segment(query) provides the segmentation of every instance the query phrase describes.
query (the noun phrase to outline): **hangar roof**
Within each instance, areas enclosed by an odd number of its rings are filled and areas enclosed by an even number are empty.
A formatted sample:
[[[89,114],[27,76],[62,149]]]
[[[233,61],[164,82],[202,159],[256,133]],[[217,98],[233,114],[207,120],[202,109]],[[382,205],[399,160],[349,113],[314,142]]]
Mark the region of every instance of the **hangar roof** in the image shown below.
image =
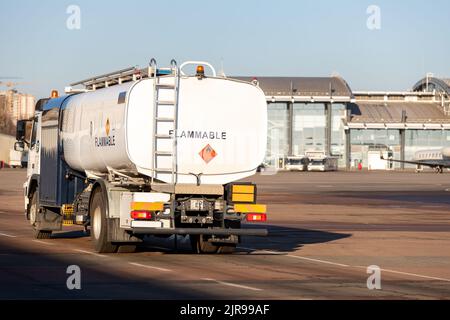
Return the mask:
[[[352,97],[353,95],[351,90],[345,80],[339,77],[267,77],[263,76],[261,77],[256,77],[262,90],[265,92],[266,96],[303,96],[307,97],[326,96],[330,96]],[[252,81],[254,77],[239,77],[230,77],[232,78],[245,81]]]
[[[441,80],[446,83],[449,88],[450,86],[450,78],[445,78],[441,79]]]
[[[351,112],[351,123],[402,123],[402,113],[404,109],[406,113],[406,123],[450,123],[450,116],[445,115],[442,107],[436,103],[424,102],[357,102],[355,103],[348,104]]]
[[[450,79],[448,78],[442,78],[431,77],[427,78],[424,78],[419,81],[414,85],[413,90],[416,91],[431,91],[436,90],[445,92],[448,95],[450,95]]]

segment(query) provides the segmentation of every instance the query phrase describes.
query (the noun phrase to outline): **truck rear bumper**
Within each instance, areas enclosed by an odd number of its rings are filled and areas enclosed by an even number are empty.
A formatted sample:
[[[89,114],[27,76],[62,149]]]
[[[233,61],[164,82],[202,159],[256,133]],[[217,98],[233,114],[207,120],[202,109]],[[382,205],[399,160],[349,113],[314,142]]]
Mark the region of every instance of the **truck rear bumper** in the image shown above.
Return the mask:
[[[135,234],[160,235],[207,235],[228,236],[228,235],[249,236],[268,236],[268,229],[231,229],[217,228],[213,229],[199,228],[176,228],[172,229],[162,228],[134,228],[130,231]]]

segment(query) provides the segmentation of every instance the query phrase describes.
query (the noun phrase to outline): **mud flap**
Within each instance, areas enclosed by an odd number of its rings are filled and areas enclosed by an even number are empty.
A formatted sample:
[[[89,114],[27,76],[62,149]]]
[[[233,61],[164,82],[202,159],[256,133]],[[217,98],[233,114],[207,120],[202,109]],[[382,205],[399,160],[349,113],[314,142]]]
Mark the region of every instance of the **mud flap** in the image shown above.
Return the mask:
[[[120,228],[120,219],[118,218],[109,218],[108,221],[108,234],[107,238],[109,242],[118,243],[139,243],[143,242],[143,240],[135,236],[134,236],[125,230]]]
[[[59,213],[55,212],[50,209],[41,207],[40,210],[37,215],[36,220],[36,229],[42,231],[58,231],[62,230],[63,220],[63,216]]]

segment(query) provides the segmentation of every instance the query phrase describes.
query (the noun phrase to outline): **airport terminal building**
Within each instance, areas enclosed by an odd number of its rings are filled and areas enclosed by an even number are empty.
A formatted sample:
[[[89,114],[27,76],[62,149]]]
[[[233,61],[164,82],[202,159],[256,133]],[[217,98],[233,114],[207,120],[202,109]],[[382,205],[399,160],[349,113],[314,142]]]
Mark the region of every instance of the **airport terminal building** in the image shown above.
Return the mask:
[[[380,151],[387,151],[394,159],[405,160],[412,159],[416,151],[426,149],[437,149],[450,145],[450,80],[437,78],[428,75],[413,86],[411,91],[401,92],[353,92],[346,81],[339,77],[257,77],[256,80],[265,93],[268,104],[268,149],[266,162],[283,169],[288,156],[301,156],[310,151],[319,151],[338,158],[339,167],[343,169],[354,169],[361,161],[363,168],[380,169],[380,163],[385,167],[381,169],[403,168],[408,165],[380,161]],[[238,77],[243,80],[252,81],[247,77]],[[374,158],[370,154],[378,154]]]

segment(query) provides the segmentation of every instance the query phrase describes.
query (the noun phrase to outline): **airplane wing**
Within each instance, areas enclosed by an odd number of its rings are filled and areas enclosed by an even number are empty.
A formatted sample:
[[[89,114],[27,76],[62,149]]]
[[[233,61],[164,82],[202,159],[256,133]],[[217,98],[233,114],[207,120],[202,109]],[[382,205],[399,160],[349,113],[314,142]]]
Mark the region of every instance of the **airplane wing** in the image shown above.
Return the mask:
[[[416,161],[397,160],[395,159],[385,159],[381,154],[380,157],[383,160],[401,163],[411,164],[418,165],[433,167],[450,168],[450,165],[448,164],[443,164],[442,162],[436,161],[420,161],[422,162]]]

